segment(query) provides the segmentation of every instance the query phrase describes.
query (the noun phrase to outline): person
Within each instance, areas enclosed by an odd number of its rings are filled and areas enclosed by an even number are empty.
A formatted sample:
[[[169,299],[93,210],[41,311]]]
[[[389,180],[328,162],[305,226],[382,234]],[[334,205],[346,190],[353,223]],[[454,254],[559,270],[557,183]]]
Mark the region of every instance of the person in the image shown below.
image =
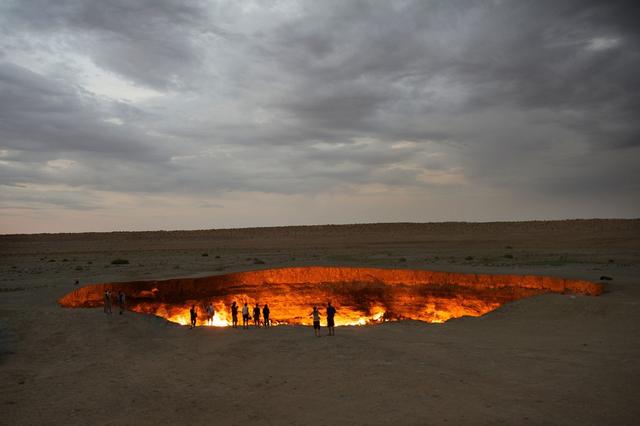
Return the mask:
[[[190,328],[194,328],[196,325],[197,318],[197,314],[195,305],[192,305],[191,309],[190,310],[190,316],[191,324]]]
[[[125,309],[125,303],[126,297],[124,292],[120,291],[118,294],[118,300],[119,310],[119,314],[122,315]]]
[[[238,322],[238,307],[235,301],[233,301],[231,306],[232,320],[232,326],[233,328],[237,328]]]
[[[255,306],[253,309],[253,314],[254,326],[259,327],[260,327],[260,308],[258,303],[257,302]]]
[[[112,312],[111,307],[111,294],[110,290],[105,290],[104,295],[104,313],[109,314],[113,313]]]
[[[268,304],[265,304],[262,311],[263,315],[263,318],[265,327],[269,327],[270,326],[269,319],[270,310],[268,306]]]
[[[206,307],[208,321],[208,325],[213,325],[213,320],[215,315],[215,311],[214,307],[212,303],[211,303]]]
[[[243,308],[242,307],[243,325],[243,329],[248,329],[249,325],[249,310],[247,302],[245,302]]]
[[[329,336],[334,336],[335,334],[334,327],[335,325],[334,318],[337,311],[335,307],[332,306],[331,302],[328,302],[326,313],[327,315],[327,325],[329,332]]]
[[[320,332],[320,313],[316,305],[315,307],[314,305],[312,313],[309,315],[313,317],[313,322],[314,334],[316,337],[320,337],[319,330]]]

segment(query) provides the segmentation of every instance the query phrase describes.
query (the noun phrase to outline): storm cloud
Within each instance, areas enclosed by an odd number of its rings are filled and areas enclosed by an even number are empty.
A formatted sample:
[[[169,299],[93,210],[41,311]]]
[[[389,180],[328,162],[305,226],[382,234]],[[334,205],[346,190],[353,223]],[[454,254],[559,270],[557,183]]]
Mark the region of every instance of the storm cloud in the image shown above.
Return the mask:
[[[273,2],[134,0],[81,1],[3,0],[0,9],[0,233],[96,229],[179,228],[337,222],[458,220],[506,220],[572,217],[638,217],[640,209],[640,63],[640,6],[633,2],[537,1],[373,1]],[[64,215],[85,218],[84,229],[53,222]],[[174,218],[146,221],[151,206]],[[129,213],[113,213],[123,204]]]

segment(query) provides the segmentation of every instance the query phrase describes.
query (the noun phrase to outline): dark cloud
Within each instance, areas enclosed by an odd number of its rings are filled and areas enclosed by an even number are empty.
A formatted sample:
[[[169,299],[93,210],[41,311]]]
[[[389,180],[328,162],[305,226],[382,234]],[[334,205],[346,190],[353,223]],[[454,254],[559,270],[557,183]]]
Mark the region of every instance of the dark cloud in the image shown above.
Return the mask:
[[[104,120],[115,119],[127,119],[127,114],[131,114],[130,109],[115,102],[104,102],[78,87],[63,81],[51,79],[10,63],[0,63],[0,137],[4,142],[4,147],[14,150],[56,153],[86,151],[114,157],[141,158],[150,159],[154,158],[153,148],[146,136],[134,126],[124,126],[112,124]]]
[[[462,199],[476,191],[497,191],[515,199],[528,195],[586,202],[605,193],[630,198],[638,185],[637,160],[640,147],[640,32],[637,25],[640,10],[636,2],[530,1],[349,1],[257,3],[105,0],[98,2],[6,1],[0,8],[3,40],[0,44],[0,177],[9,184],[53,184],[129,193],[204,194],[250,191],[313,196],[322,192],[375,185],[434,193],[441,188]],[[611,209],[611,215],[638,214],[638,202]],[[127,90],[150,89],[152,94],[126,99]],[[111,91],[111,78],[123,83]]]
[[[51,38],[55,41],[64,43],[86,55],[96,64],[119,74],[140,84],[162,89],[190,87],[190,76],[194,74],[194,69],[201,65],[203,45],[213,36],[224,36],[225,32],[208,19],[208,12],[203,1],[186,2],[170,0],[129,0],[87,1],[67,0],[52,2],[44,0],[10,1],[4,11],[6,21],[28,34]]]

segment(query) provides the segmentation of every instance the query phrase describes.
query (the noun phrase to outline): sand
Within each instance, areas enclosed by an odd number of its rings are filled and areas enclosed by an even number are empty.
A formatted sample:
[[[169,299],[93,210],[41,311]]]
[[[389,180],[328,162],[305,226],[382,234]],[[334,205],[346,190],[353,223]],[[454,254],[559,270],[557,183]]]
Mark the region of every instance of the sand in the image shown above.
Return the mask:
[[[166,232],[0,236],[0,424],[288,424],[638,424],[640,418],[640,219],[474,224],[389,224]],[[606,292],[599,297],[546,295],[510,303],[483,317],[452,320],[444,324],[399,322],[367,327],[339,327],[335,337],[314,338],[311,328],[299,327],[242,330],[210,328],[188,329],[154,317],[131,313],[106,317],[100,309],[62,309],[56,299],[84,283],[208,275],[265,268],[300,265],[340,265],[424,269],[458,272],[537,274],[597,281],[607,275]],[[110,265],[115,258],[129,259],[129,265]]]

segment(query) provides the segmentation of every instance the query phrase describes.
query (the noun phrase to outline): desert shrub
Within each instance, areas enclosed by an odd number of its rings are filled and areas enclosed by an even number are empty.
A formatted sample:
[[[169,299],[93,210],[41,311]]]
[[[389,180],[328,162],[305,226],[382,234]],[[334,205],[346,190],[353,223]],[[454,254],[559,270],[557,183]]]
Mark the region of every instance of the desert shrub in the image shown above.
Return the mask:
[[[257,258],[254,258],[253,261],[254,264],[265,264],[265,261],[262,260]]]
[[[61,260],[63,261],[61,262],[68,262],[69,260],[65,258]]]
[[[126,259],[118,258],[111,261],[112,266],[113,265],[125,265],[129,264],[129,261]]]
[[[208,257],[209,256],[208,253],[202,253],[201,256],[204,257]]]
[[[606,276],[601,276],[600,279],[601,280],[611,281],[612,279],[612,277]]]
[[[465,260],[470,261],[474,259],[474,257],[472,256],[467,256],[465,259]]]
[[[515,257],[511,254],[506,254],[505,253],[504,258],[510,259],[512,259]]]
[[[74,269],[77,271],[81,271],[84,269],[80,266],[78,266]]]
[[[222,257],[220,255],[216,255],[215,257],[216,259],[220,259]]]
[[[405,262],[408,260],[404,257],[402,257],[398,259],[398,262]]]

